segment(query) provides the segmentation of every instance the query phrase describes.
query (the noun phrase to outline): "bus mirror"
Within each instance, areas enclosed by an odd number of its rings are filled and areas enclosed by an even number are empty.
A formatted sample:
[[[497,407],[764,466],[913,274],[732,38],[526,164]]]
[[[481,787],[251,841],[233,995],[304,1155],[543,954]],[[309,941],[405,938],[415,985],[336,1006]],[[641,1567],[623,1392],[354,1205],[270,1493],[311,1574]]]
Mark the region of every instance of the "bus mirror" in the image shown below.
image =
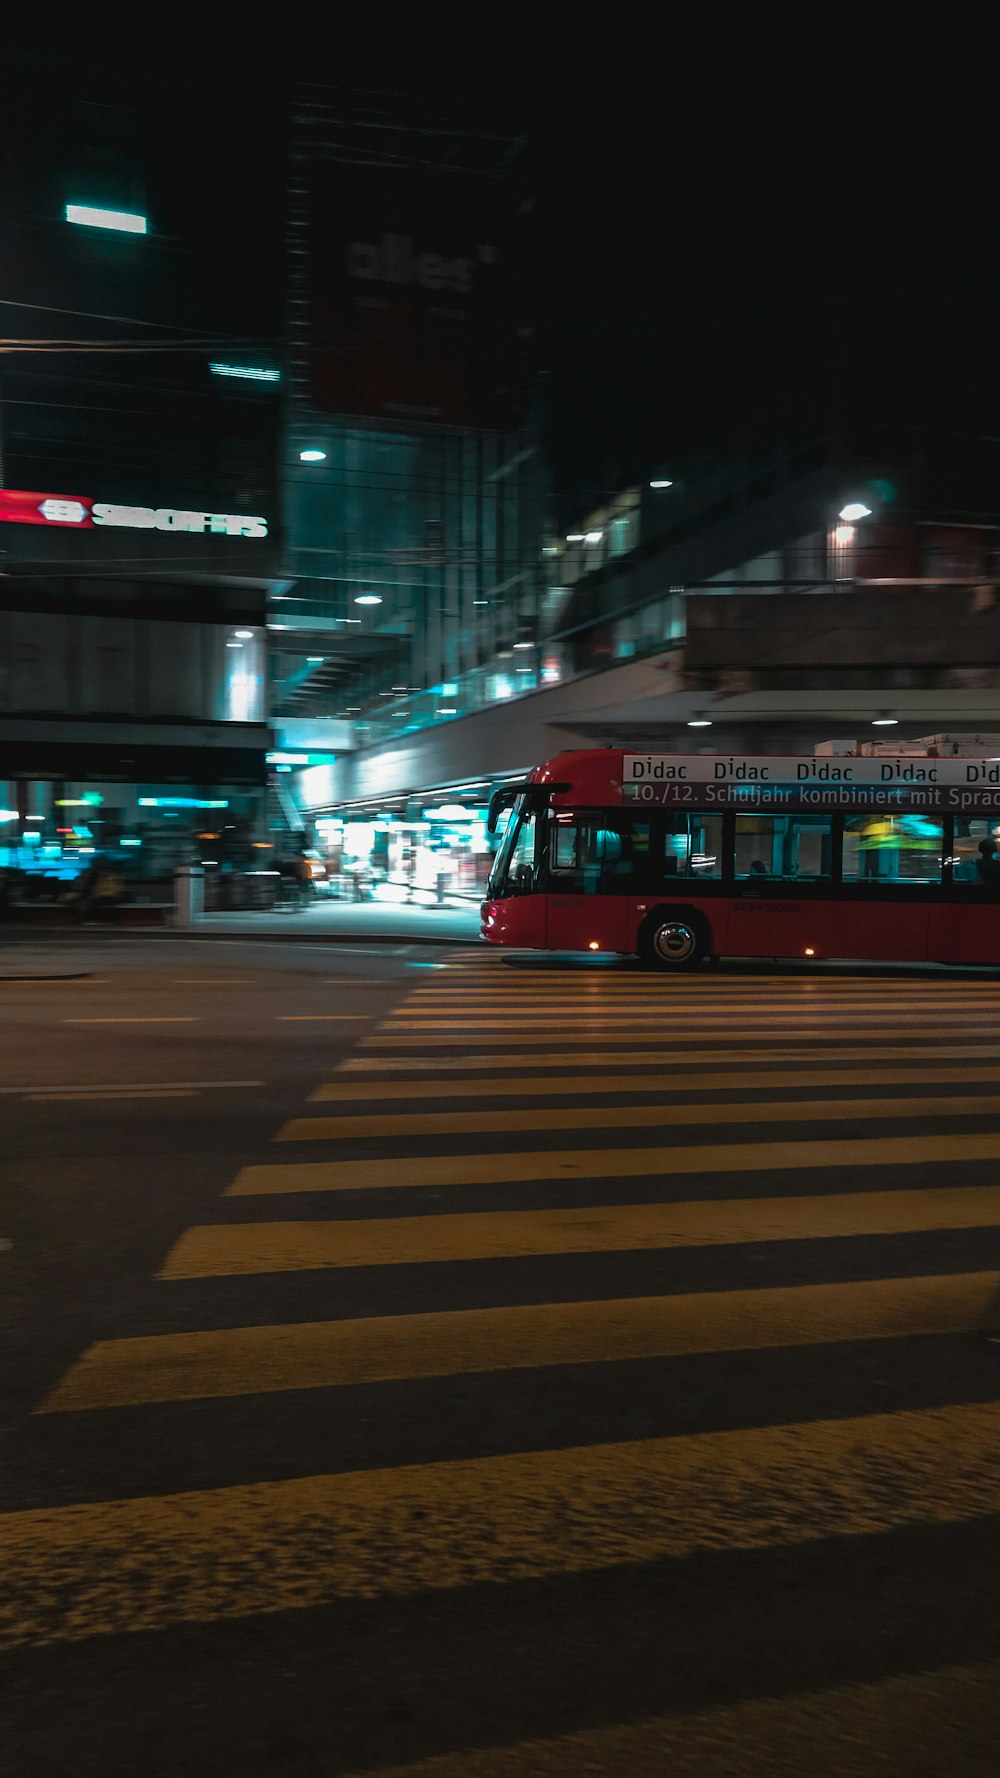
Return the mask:
[[[487,832],[491,834],[495,833],[500,813],[505,809],[512,807],[517,798],[527,787],[524,781],[505,785],[493,792],[490,799],[487,822]]]

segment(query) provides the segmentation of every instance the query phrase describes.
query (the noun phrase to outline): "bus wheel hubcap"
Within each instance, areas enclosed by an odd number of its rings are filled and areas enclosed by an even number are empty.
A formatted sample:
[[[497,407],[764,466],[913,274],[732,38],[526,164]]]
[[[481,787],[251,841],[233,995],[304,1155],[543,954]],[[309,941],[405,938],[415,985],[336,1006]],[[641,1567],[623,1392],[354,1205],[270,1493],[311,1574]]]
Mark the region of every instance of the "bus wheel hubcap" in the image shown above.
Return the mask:
[[[696,945],[695,935],[689,927],[681,923],[672,923],[661,926],[657,931],[653,942],[658,955],[670,962],[682,962],[688,960],[694,953]]]

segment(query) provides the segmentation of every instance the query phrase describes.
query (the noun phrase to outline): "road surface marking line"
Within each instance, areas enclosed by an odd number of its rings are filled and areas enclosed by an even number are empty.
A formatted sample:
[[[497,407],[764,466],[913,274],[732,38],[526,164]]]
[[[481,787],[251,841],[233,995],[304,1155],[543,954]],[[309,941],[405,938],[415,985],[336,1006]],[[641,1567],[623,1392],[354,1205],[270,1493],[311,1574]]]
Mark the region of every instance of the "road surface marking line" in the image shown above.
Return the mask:
[[[666,1126],[815,1122],[849,1120],[857,1122],[902,1118],[996,1116],[1000,1111],[1000,1095],[942,1097],[915,1094],[899,1098],[791,1100],[681,1104],[594,1107],[590,1105],[537,1108],[500,1108],[493,1110],[318,1115],[293,1118],[280,1127],[275,1138],[279,1142],[373,1140],[400,1135],[415,1138],[459,1134],[498,1134],[514,1136],[520,1133],[565,1129],[637,1129]]]
[[[684,1712],[500,1746],[461,1749],[412,1763],[353,1772],[348,1778],[526,1778],[687,1778],[780,1778],[780,1774],[850,1773],[851,1778],[887,1778],[890,1773],[988,1771],[996,1746],[996,1701],[1000,1686],[1000,1661],[944,1668],[775,1697],[745,1699],[696,1712]]]
[[[25,1095],[26,1102],[43,1103],[64,1103],[126,1101],[156,1099],[173,1099],[197,1097],[197,1089],[146,1088],[120,1091],[108,1090],[102,1091],[86,1091],[70,1094],[63,1092],[36,1092]]]
[[[200,978],[171,978],[174,985],[216,986],[223,985],[245,985],[253,983],[254,978]]]
[[[337,1599],[369,1599],[504,1583],[687,1557],[698,1551],[765,1549],[983,1519],[1000,1511],[1000,1405],[977,1404],[507,1455],[24,1510],[0,1516],[0,1567],[4,1573],[0,1643],[9,1647],[158,1630],[184,1622],[207,1622],[306,1608]]]
[[[802,1141],[778,1139],[755,1142],[602,1149],[536,1150],[308,1162],[300,1161],[244,1166],[226,1189],[226,1196],[261,1195],[409,1187],[440,1187],[482,1184],[639,1177],[652,1180],[675,1176],[763,1171],[832,1169],[844,1167],[913,1166],[937,1162],[961,1164],[1000,1160],[1000,1132],[974,1133],[956,1132],[942,1135],[873,1137]]]
[[[194,1089],[200,1091],[231,1089],[259,1088],[267,1084],[262,1080],[220,1081],[205,1080],[159,1083],[77,1084],[62,1086],[47,1086],[42,1084],[0,1087],[0,1094],[20,1096],[44,1092],[55,1097],[77,1095],[85,1093],[132,1092],[143,1092],[151,1090],[181,1090]]]
[[[395,1100],[471,1097],[486,1100],[493,1098],[609,1094],[674,1094],[755,1088],[834,1087],[897,1085],[957,1084],[1000,1083],[1000,1066],[957,1065],[933,1069],[873,1066],[866,1069],[755,1070],[752,1064],[747,1071],[680,1074],[656,1072],[581,1076],[576,1074],[462,1081],[432,1079],[418,1082],[341,1079],[321,1085],[310,1094],[310,1102],[380,1102]]]
[[[200,1022],[193,1016],[131,1016],[129,1017],[96,1017],[63,1019],[61,1022],[77,1024],[142,1023],[189,1022]]]
[[[371,1020],[373,1014],[322,1014],[300,1015],[277,1015],[278,1022],[334,1022]]]
[[[969,1332],[992,1324],[1000,1291],[1000,1271],[674,1296],[531,1305],[353,1320],[256,1326],[95,1342],[67,1372],[37,1412],[73,1412],[157,1403],[559,1365],[580,1365],[713,1353]]]
[[[764,1062],[806,1060],[842,1061],[863,1059],[919,1061],[964,1056],[990,1059],[996,1052],[989,1044],[932,1046],[920,1039],[905,1044],[834,1047],[806,1044],[754,1050],[749,1054],[745,1049],[712,1049],[630,1050],[621,1053],[607,1048],[594,1052],[548,1052],[420,1057],[349,1057],[337,1062],[336,1073],[433,1072],[452,1070],[493,1070],[497,1068],[606,1067],[612,1062],[638,1067],[675,1068],[693,1063],[741,1061],[750,1069]]]
[[[613,1252],[647,1251],[993,1227],[1000,1225],[1000,1187],[953,1187],[922,1191],[847,1193],[818,1198],[723,1199],[541,1210],[482,1212],[349,1220],[194,1225],[185,1231],[170,1250],[157,1276],[167,1280],[304,1270]]]
[[[477,1005],[491,1010],[543,1005],[576,1007],[580,1006],[653,1007],[662,1011],[678,1006],[715,1011],[720,1000],[709,1002],[700,996],[681,1001],[673,996],[624,993],[567,995],[562,993],[530,995],[515,991],[502,994],[452,993],[436,990],[419,989],[407,998],[408,1009],[441,1010]],[[739,1010],[786,1007],[797,1012],[819,1012],[835,1010],[869,1009],[882,1013],[887,1005],[914,1009],[965,1009],[973,1005],[976,1010],[1000,1011],[1000,1000],[972,1002],[967,996],[904,998],[892,995],[878,997],[878,1004],[874,1008],[872,995],[803,1000],[786,994],[739,999]],[[735,1003],[727,996],[726,1007]]]
[[[471,1027],[457,1023],[419,1032],[375,1034],[361,1040],[364,1048],[445,1047],[460,1041],[465,1046],[505,1045],[510,1048],[526,1047],[535,1043],[549,1031],[560,1034],[563,1044],[569,1041],[592,1043],[598,1034],[620,1044],[664,1036],[650,1025],[614,1024],[610,1021],[574,1020],[572,1030],[581,1032],[578,1038],[567,1032],[567,1020],[527,1026],[523,1019],[510,1029],[499,1029],[495,1024]],[[951,1033],[957,1038],[975,1035],[987,1040],[1000,1040],[1000,1024],[979,1032],[970,1032],[968,1024],[936,1021],[929,1036],[936,1040]],[[714,1033],[698,1026],[680,1027],[673,1021],[667,1035],[674,1044],[682,1044],[690,1036],[706,1039]],[[776,1020],[765,1025],[741,1026],[743,1038],[760,1036],[774,1038],[782,1035]],[[856,1035],[868,1038],[898,1038],[900,1026],[896,1024],[879,1027],[867,1027]],[[843,1040],[851,1035],[850,1028],[837,1030],[827,1026],[832,1041]],[[811,1031],[802,1035],[815,1038],[816,1033]],[[791,1030],[799,1029],[792,1020]],[[729,1034],[719,1031],[720,1039]]]
[[[518,1012],[493,1014],[485,1013],[412,1013],[397,1006],[385,1023],[397,1022],[411,1031],[436,1031],[449,1028],[455,1031],[517,1031],[521,1029],[566,1029],[566,1014],[575,1012],[575,1023],[593,1027],[602,1024],[629,1024],[636,1029],[656,1025],[674,1030],[674,1020],[664,1007],[656,1012],[637,1012],[634,1006],[580,1006],[551,1010],[546,1005],[540,1013],[523,1007]],[[861,1031],[889,1016],[891,1007],[877,1012],[828,1013],[824,1012],[756,1012],[756,1017],[769,1021],[769,1029],[788,1027],[800,1032],[845,1025]],[[933,1019],[936,1032],[946,1026],[986,1026],[990,1029],[1000,1029],[1000,1008],[994,1012],[949,1013],[946,1020]],[[720,1028],[730,1031],[737,1020],[731,1012],[685,1013],[682,1026],[690,1031]]]

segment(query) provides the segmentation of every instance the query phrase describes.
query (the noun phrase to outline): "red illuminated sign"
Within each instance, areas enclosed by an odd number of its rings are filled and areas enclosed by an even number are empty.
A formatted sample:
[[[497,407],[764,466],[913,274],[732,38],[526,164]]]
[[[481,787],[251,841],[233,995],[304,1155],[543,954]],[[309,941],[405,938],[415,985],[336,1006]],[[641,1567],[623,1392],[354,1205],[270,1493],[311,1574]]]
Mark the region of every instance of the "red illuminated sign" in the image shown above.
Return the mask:
[[[93,503],[90,498],[0,489],[0,520],[25,524],[74,526],[78,528],[92,528],[93,520],[91,515]]]
[[[141,529],[234,537],[263,538],[269,533],[266,519],[257,516],[226,514],[161,507],[136,506],[96,501],[91,497],[0,489],[0,521],[77,529],[112,528]]]

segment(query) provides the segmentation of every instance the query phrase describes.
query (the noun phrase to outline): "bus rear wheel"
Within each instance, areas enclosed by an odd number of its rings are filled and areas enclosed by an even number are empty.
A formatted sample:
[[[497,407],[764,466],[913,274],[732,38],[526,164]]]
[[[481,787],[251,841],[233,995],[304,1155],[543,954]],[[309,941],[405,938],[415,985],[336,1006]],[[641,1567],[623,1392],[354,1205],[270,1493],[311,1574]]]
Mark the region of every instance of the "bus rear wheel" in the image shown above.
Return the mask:
[[[645,922],[639,936],[639,954],[647,964],[663,971],[693,969],[702,963],[711,951],[710,935],[704,922],[698,917],[684,910],[661,909]]]

